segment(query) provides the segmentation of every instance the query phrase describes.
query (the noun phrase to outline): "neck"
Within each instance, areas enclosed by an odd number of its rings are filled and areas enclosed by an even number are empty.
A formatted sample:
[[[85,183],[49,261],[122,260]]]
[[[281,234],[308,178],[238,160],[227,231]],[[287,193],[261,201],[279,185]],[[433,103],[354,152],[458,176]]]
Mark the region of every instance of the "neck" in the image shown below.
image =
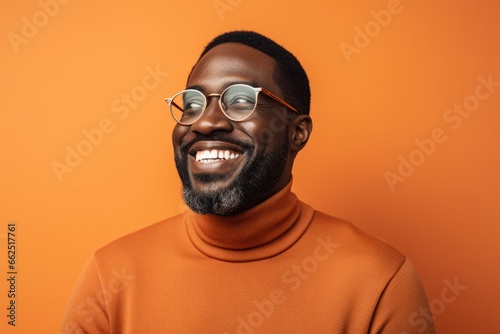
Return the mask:
[[[270,257],[281,253],[293,244],[302,234],[307,227],[312,216],[312,209],[300,202],[291,191],[291,181],[284,188],[271,197],[251,208],[233,215],[227,216],[202,215],[191,212],[186,215],[188,233],[191,240],[196,248],[206,255],[226,261],[250,261]]]

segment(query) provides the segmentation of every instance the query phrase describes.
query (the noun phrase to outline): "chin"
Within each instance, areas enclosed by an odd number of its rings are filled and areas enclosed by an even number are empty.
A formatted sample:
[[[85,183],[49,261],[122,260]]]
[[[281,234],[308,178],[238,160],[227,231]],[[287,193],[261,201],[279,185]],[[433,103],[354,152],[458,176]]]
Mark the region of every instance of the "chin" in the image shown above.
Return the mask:
[[[190,208],[193,211],[200,214],[208,214],[225,216],[240,212],[245,202],[245,195],[242,187],[237,185],[222,187],[214,185],[213,189],[209,189],[205,187],[201,190],[197,190],[189,185],[183,185],[183,197],[185,202]]]

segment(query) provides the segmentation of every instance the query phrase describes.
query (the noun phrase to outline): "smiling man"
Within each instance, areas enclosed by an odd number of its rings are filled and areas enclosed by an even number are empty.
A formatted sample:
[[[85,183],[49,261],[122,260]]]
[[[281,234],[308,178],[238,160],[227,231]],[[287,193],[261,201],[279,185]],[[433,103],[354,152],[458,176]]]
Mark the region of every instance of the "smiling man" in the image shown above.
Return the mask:
[[[421,316],[428,308],[426,297],[414,268],[406,258],[392,247],[346,222],[319,212],[299,200],[291,191],[293,160],[306,144],[312,131],[312,121],[309,115],[310,94],[307,75],[295,57],[275,42],[254,32],[238,31],[221,35],[208,44],[190,73],[186,89],[167,99],[171,114],[177,123],[172,134],[176,166],[183,185],[183,198],[191,210],[114,241],[96,252],[82,274],[70,299],[62,326],[62,333],[384,333],[434,333],[432,317]]]

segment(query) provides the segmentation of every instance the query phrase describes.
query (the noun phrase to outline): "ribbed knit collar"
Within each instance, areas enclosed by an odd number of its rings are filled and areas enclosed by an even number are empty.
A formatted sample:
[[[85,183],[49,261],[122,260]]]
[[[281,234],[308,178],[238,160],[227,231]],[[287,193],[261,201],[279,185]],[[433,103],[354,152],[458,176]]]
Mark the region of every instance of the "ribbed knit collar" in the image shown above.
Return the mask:
[[[258,205],[235,215],[228,216],[200,215],[188,210],[186,214],[186,226],[189,237],[194,246],[201,252],[207,256],[226,261],[240,262],[257,260],[274,256],[281,253],[293,245],[302,235],[310,224],[313,213],[313,209],[301,202],[297,198],[291,191],[291,181],[287,186],[271,197]]]

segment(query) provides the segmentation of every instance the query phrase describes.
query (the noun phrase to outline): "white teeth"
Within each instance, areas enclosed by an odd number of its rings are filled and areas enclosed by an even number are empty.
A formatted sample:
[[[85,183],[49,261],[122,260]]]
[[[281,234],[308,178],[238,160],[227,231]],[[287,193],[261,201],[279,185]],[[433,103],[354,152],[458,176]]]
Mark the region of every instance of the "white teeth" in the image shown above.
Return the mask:
[[[201,151],[197,151],[195,156],[196,160],[197,161],[206,163],[211,162],[223,160],[233,159],[239,156],[239,154],[237,153],[232,153],[228,150],[205,150]]]

